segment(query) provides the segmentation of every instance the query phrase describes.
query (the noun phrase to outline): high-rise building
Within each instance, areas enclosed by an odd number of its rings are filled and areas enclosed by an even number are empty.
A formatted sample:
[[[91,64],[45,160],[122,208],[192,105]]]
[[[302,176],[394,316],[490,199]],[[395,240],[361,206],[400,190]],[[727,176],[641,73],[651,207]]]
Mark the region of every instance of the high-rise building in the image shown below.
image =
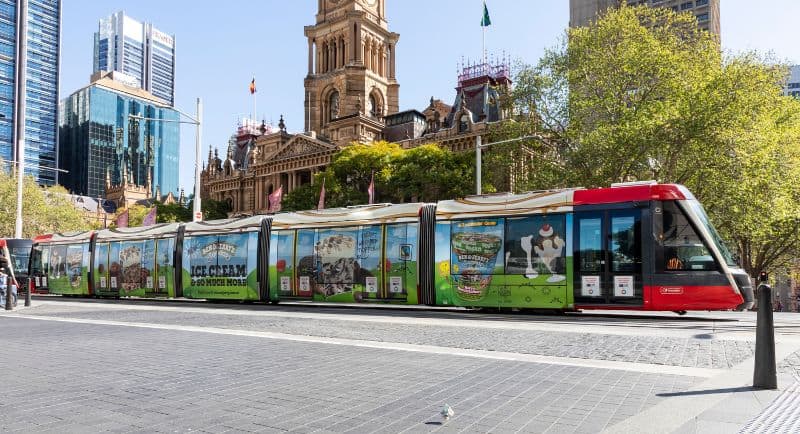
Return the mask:
[[[800,63],[799,65],[795,65],[790,68],[790,73],[785,92],[786,95],[792,96],[800,99]]]
[[[10,162],[16,160],[16,146],[24,129],[25,157],[25,172],[35,178],[40,185],[54,185],[58,180],[56,171],[58,147],[57,136],[57,122],[59,75],[59,46],[61,0],[0,0],[0,157],[5,163],[3,168],[8,170]],[[23,80],[25,84],[25,95],[18,95],[18,86]]]
[[[647,5],[653,7],[659,7],[670,8],[677,12],[692,12],[696,17],[700,27],[720,36],[720,0],[627,0],[628,5]],[[604,12],[610,7],[614,7],[626,2],[625,0],[570,0],[570,27],[578,27],[587,25]]]
[[[94,74],[91,84],[75,92],[61,102],[60,146],[60,167],[68,172],[60,176],[61,184],[75,194],[104,198],[109,187],[125,186],[140,190],[147,197],[159,196],[158,192],[178,192],[179,138],[179,113],[159,99],[140,89],[126,85],[114,79],[118,72]],[[146,121],[135,117],[154,119]]]
[[[150,23],[142,23],[126,15],[123,10],[99,21],[99,29],[94,36],[94,73],[115,71],[124,73],[130,76],[136,86],[149,92],[173,106],[175,94],[175,38],[157,29]]]

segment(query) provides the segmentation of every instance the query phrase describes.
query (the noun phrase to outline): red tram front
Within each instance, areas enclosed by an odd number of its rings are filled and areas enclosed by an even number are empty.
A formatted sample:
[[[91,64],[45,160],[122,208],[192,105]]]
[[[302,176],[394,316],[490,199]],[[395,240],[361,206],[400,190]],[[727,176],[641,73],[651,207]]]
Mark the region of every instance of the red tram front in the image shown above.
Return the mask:
[[[695,197],[683,185],[653,184],[620,184],[607,188],[575,191],[573,200],[574,268],[574,297],[576,309],[621,309],[675,311],[700,310],[746,309],[753,305],[753,292],[749,277],[736,263]],[[633,233],[634,242],[619,242],[618,234]]]

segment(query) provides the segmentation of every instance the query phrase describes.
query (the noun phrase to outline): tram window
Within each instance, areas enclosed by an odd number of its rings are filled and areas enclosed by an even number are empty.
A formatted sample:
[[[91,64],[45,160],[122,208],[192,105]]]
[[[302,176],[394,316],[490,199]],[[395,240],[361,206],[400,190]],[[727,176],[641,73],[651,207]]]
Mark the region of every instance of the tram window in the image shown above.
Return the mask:
[[[583,273],[598,273],[602,271],[603,246],[601,230],[603,221],[599,218],[584,218],[579,221],[579,239],[580,271]]]
[[[661,249],[657,254],[657,264],[659,271],[701,271],[716,270],[717,266],[709,250],[675,202],[671,201],[664,201],[661,207],[661,213],[655,212],[656,237]]]
[[[294,262],[295,231],[275,231],[276,255],[276,260],[275,264],[276,268],[277,287],[280,295],[287,296],[292,295],[292,278],[294,274]]]
[[[517,218],[508,218],[506,222],[505,247],[506,274],[564,274],[566,269],[566,242],[565,229],[566,225],[564,215],[541,215]]]
[[[46,248],[38,245],[32,248],[30,275],[39,275],[44,273],[43,260],[43,250]]]
[[[27,274],[28,270],[30,250],[25,248],[17,247],[9,247],[9,252],[12,260],[15,273]]]
[[[611,218],[611,249],[612,272],[640,272],[641,268],[641,235],[636,217],[632,216],[616,216]]]

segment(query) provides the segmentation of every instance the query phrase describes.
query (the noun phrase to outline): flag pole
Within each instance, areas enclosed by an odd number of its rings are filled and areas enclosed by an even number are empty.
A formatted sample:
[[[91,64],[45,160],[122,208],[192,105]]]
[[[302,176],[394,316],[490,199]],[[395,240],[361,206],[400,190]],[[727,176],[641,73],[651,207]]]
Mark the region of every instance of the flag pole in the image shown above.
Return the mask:
[[[253,93],[253,125],[254,127],[258,125],[257,122],[257,88]],[[255,80],[254,77],[253,80]]]
[[[486,43],[485,45],[486,28],[488,26],[482,25],[482,26],[482,58],[484,66],[486,63]],[[484,3],[483,2],[485,8],[485,1]]]

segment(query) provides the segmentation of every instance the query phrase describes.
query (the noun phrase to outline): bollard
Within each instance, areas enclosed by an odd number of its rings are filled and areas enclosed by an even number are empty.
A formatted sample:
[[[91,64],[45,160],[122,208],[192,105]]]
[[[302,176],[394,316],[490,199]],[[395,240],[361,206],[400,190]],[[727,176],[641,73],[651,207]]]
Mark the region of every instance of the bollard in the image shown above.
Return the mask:
[[[25,295],[25,299],[24,306],[26,307],[30,307],[31,305],[31,292],[33,284],[33,278],[29,277],[26,294]]]
[[[5,296],[5,310],[13,310],[12,290],[8,275],[3,277]]]
[[[759,389],[777,389],[777,380],[774,329],[773,315],[771,299],[772,293],[771,287],[767,284],[761,284],[758,288],[758,304],[756,338],[755,363],[753,379],[753,387]]]

